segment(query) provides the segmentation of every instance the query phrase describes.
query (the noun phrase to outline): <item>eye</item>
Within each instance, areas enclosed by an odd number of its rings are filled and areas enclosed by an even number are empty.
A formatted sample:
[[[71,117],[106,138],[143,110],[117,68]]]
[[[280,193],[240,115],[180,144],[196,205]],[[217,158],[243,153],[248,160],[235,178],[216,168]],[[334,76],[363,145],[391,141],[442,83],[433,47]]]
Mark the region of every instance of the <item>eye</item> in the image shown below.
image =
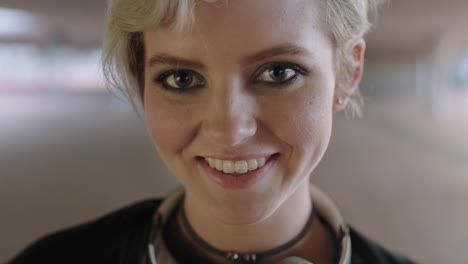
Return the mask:
[[[173,70],[162,73],[157,77],[153,80],[157,83],[161,84],[161,86],[167,90],[170,90],[178,92],[182,92],[189,89],[196,88],[200,88],[204,86],[206,82],[204,78],[199,74],[191,70]]]
[[[262,66],[257,72],[255,82],[261,83],[280,84],[287,83],[293,81],[299,77],[303,76],[308,74],[308,71],[297,65],[289,63],[271,63]]]

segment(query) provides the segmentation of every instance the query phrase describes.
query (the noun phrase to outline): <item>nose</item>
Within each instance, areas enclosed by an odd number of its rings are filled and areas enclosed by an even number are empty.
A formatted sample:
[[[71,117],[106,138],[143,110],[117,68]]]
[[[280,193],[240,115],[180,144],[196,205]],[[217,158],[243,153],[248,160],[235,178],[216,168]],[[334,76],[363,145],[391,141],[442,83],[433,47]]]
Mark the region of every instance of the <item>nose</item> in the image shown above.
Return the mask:
[[[255,97],[242,87],[243,85],[241,80],[232,79],[232,80],[221,82],[216,86],[211,86],[210,97],[205,109],[205,114],[201,128],[205,137],[211,142],[222,147],[232,147],[240,145],[246,142],[256,134],[257,128],[257,122],[255,116],[255,111],[258,107],[256,103]]]

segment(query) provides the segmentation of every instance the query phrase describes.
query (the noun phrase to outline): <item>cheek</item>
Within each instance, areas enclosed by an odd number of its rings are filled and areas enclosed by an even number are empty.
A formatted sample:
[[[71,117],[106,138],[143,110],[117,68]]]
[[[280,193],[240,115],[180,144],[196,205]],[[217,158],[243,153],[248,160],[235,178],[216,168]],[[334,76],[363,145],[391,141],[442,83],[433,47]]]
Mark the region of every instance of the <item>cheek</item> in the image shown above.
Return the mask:
[[[173,155],[181,152],[191,139],[193,136],[193,131],[191,124],[190,111],[184,107],[171,107],[161,101],[157,103],[157,100],[145,100],[145,114],[148,127],[149,133],[161,156],[168,162]]]
[[[294,147],[309,147],[313,144],[317,144],[326,139],[327,143],[331,132],[332,108],[333,93],[327,89],[320,91],[314,91],[297,94],[290,100],[286,100],[277,105],[275,108],[277,119],[274,121],[278,136],[283,138],[285,142]]]
[[[332,93],[328,94],[324,94],[318,97],[312,98],[309,100],[307,102],[299,111],[301,115],[302,122],[298,122],[300,126],[298,133],[302,133],[301,137],[302,136],[306,139],[312,140],[317,139],[322,139],[326,138],[327,142],[331,132],[332,112]]]
[[[274,132],[279,139],[287,145],[285,151],[287,154],[284,165],[284,174],[292,177],[308,175],[316,166],[323,156],[326,150],[330,139],[332,123],[332,114],[333,86],[329,85],[321,87],[325,89],[307,90],[306,92],[299,94],[293,99],[285,101],[279,104],[275,110],[278,118],[274,122]]]

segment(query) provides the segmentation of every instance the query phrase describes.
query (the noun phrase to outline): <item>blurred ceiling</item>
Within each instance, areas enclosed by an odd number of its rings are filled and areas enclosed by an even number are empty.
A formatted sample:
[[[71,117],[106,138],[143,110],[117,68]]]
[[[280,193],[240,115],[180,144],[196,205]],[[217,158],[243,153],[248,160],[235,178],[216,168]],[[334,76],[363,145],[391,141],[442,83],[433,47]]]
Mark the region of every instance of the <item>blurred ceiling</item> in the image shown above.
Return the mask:
[[[468,0],[390,0],[380,14],[377,26],[367,37],[368,45],[371,53],[388,54],[403,53],[401,54],[416,53],[429,49],[443,38],[457,39],[464,43],[468,48]]]
[[[0,7],[14,8],[31,12],[43,18],[44,22],[50,26],[53,34],[46,37],[50,39],[43,39],[37,38],[36,41],[41,43],[54,42],[71,42],[78,46],[96,46],[100,45],[102,37],[105,10],[106,4],[106,0],[15,0],[1,0]]]
[[[414,52],[425,48],[435,42],[442,36],[449,34],[454,36],[468,38],[468,0],[390,0],[386,7],[381,13],[377,26],[368,37],[368,49],[370,53],[382,54],[386,53],[390,54]],[[66,0],[2,0],[0,7],[16,8],[33,12],[43,17],[54,29],[55,35],[54,40],[72,42],[79,46],[99,45],[101,41],[105,8],[105,0],[82,0],[78,1]]]

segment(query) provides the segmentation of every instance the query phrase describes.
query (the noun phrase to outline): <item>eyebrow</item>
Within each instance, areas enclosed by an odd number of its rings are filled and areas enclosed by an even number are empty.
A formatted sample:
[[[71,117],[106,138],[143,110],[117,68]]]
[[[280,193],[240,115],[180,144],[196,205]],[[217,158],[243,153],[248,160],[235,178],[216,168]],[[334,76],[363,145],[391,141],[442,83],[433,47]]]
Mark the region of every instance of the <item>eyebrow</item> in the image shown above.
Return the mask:
[[[282,55],[310,55],[311,53],[306,49],[295,45],[287,44],[282,44],[244,57],[241,61],[244,64],[250,64],[272,57]],[[151,67],[161,64],[180,67],[198,68],[205,69],[206,67],[203,63],[196,61],[185,59],[175,56],[170,55],[165,53],[161,53],[153,56],[148,60],[148,66]]]
[[[311,51],[310,53],[307,49],[294,45],[290,44],[283,44],[256,53],[252,55],[250,55],[246,57],[242,60],[242,63],[249,64],[250,64],[267,59],[267,58],[282,55],[311,55]]]
[[[148,61],[148,65],[150,68],[156,65],[161,64],[169,65],[174,66],[180,67],[180,66],[192,68],[202,68],[202,69],[206,68],[205,65],[199,62],[185,59],[163,53],[161,54],[157,54],[151,57]]]

